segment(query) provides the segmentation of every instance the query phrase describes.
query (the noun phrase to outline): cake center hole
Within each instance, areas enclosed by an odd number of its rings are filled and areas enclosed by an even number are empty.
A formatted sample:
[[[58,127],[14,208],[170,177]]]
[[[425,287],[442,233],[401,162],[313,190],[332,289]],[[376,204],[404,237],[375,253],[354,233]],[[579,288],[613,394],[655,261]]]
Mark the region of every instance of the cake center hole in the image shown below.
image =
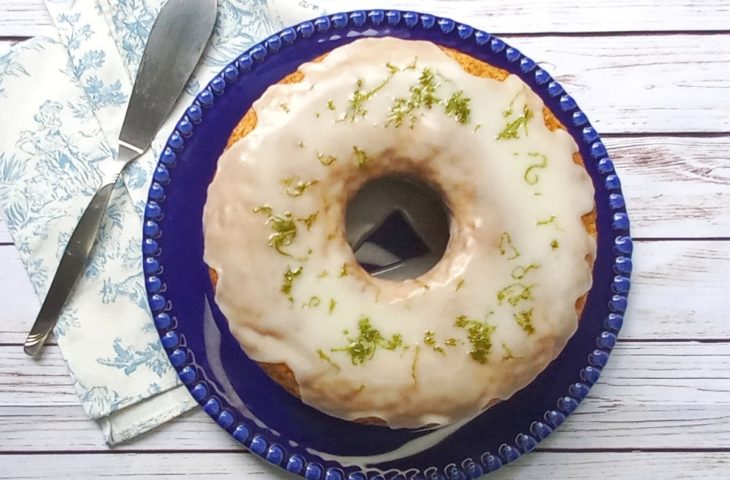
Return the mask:
[[[359,263],[370,275],[391,280],[403,280],[417,277],[427,272],[439,262],[443,255],[450,237],[450,219],[448,211],[439,193],[427,185],[414,179],[403,177],[382,177],[367,182],[349,202],[346,213],[346,233],[348,242],[352,248]]]

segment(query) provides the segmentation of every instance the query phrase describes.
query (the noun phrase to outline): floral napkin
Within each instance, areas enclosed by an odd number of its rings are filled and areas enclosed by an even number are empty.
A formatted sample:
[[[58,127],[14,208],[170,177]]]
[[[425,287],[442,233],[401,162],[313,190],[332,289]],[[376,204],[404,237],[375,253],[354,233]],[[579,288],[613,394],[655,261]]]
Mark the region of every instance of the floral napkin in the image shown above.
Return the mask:
[[[59,34],[53,38],[36,38],[0,52],[0,200],[0,208],[39,299],[44,298],[63,251],[73,229],[107,169],[115,169],[116,141],[122,123],[130,91],[149,31],[164,0],[46,0],[47,6]],[[148,188],[158,155],[175,123],[196,93],[215,73],[253,43],[291,23],[326,13],[338,1],[276,0],[219,0],[217,27],[206,52],[177,107],[153,143],[151,150],[129,166],[115,189],[93,255],[54,332],[87,415],[98,422],[109,445],[125,441],[192,408],[196,404],[181,385],[160,344],[147,306],[141,266],[141,224]]]

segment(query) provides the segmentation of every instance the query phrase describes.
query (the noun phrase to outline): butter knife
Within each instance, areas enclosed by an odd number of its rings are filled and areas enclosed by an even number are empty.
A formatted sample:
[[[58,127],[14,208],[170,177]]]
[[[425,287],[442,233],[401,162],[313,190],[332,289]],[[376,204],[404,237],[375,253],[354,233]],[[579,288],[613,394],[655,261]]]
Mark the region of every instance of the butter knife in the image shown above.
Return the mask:
[[[124,167],[147,150],[158,131],[172,110],[200,58],[214,27],[217,10],[217,0],[168,0],[161,10],[151,30],[137,74],[118,142],[119,146],[116,167],[108,174],[104,175],[104,181],[91,200],[70,238],[43,304],[24,345],[25,354],[36,357],[42,349],[45,340],[52,330],[66,301],[84,270],[95,241],[114,187]]]

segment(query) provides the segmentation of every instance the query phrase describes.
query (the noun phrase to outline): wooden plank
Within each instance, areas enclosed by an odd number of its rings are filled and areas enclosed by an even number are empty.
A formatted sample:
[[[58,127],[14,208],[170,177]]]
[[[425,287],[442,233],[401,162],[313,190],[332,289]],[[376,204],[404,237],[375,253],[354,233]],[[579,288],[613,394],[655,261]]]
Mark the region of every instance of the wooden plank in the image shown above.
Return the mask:
[[[107,449],[98,426],[95,422],[87,418],[79,405],[42,405],[38,406],[0,406],[0,447],[0,451],[10,451],[17,452],[41,450],[88,451],[103,451]],[[175,444],[175,449],[187,450],[196,449],[204,450],[209,449],[239,449],[239,444],[199,408],[150,432],[139,438],[116,447],[115,450],[164,450]],[[43,437],[39,439],[38,432],[42,427]]]
[[[468,22],[489,31],[519,33],[544,32],[661,31],[677,30],[688,31],[726,30],[730,24],[730,4],[727,0],[677,1],[648,0],[640,3],[630,0],[618,0],[608,3],[601,0],[547,0],[543,2],[528,0],[488,3],[478,0],[451,0],[447,2],[432,0],[395,0],[387,3],[387,7],[430,12]],[[43,0],[0,0],[0,36],[29,36],[48,33],[52,28]],[[329,9],[357,9],[366,6],[359,0],[338,0],[337,4],[329,0]]]
[[[632,234],[637,237],[730,237],[730,158],[727,154],[730,149],[730,136],[718,138],[641,137],[605,138],[605,143],[616,165],[623,187],[632,224]]]
[[[730,366],[730,343],[670,342],[619,343],[609,365],[600,382],[612,387],[600,397],[608,401],[660,404],[675,404],[679,403],[703,405],[714,403],[730,404],[730,377],[724,374]],[[4,386],[0,394],[0,405],[77,405],[78,401],[59,350],[57,346],[49,346],[38,361],[25,356],[20,346],[0,346],[0,384]]]
[[[570,32],[675,31],[727,30],[730,23],[730,2],[723,0],[719,2],[708,0],[693,1],[689,0],[666,2],[659,0],[642,1],[622,0],[607,2],[600,0],[548,0],[537,2],[533,0],[516,0],[508,2],[485,2],[481,0],[394,0],[386,3],[388,7],[407,10],[424,11],[452,18],[495,33]],[[345,10],[363,8],[362,0],[337,0],[337,8]]]
[[[157,480],[162,477],[177,477],[230,479],[253,478],[286,480],[294,477],[248,453],[228,452],[209,453],[204,455],[192,453],[155,453],[145,454],[121,453],[64,455],[55,453],[45,454],[7,455],[1,460],[4,466],[0,471],[0,479],[16,480],[30,478],[45,479],[72,478],[77,479],[102,478],[132,478],[136,480]],[[646,454],[642,452],[597,452],[587,453],[538,451],[525,456],[486,477],[490,480],[542,480],[556,478],[563,480],[589,480],[597,478],[620,478],[635,479],[640,471],[641,478],[660,479],[706,480],[712,478],[726,478],[728,463],[728,453],[684,452],[680,454],[672,452]]]
[[[554,36],[521,38],[505,37],[515,46],[539,62],[564,84],[601,132],[615,134],[630,133],[705,132],[730,132],[730,114],[730,78],[726,75],[730,67],[730,34],[718,35],[673,35],[566,37]],[[692,65],[689,75],[687,65]]]
[[[730,79],[726,74],[730,66],[730,35],[662,35],[578,37],[546,36],[527,38],[505,37],[534,59],[540,62],[567,86],[601,131],[608,133],[655,132],[730,132],[730,116],[725,114],[730,108]],[[702,19],[715,21],[727,14],[728,6],[707,2],[706,9],[714,14]],[[27,12],[30,4],[16,0],[1,0],[5,3],[7,12]],[[660,18],[671,18],[665,5],[657,3],[649,10],[661,10]],[[581,3],[581,8],[570,8],[574,12],[594,12]],[[621,12],[612,4],[602,6],[614,12]],[[552,22],[553,14],[543,14],[538,16]],[[574,19],[571,23],[585,25],[594,23]],[[516,8],[520,15],[535,8]],[[603,15],[613,23],[617,15]],[[463,13],[465,17],[480,19],[472,13]],[[687,72],[687,65],[694,65],[691,76]],[[473,12],[476,4],[464,3]],[[509,4],[503,8],[516,9]],[[626,9],[632,2],[626,1]]]
[[[0,244],[8,243],[12,243],[13,241],[5,223],[4,219],[0,215]]]
[[[591,119],[595,127],[603,133],[730,132],[730,126],[730,80],[726,73],[730,68],[730,35],[704,36],[681,35],[639,36],[572,37],[507,38],[511,44],[539,63],[561,82]]]
[[[3,292],[0,296],[0,344],[12,342],[19,344],[23,342],[40,308],[40,303],[37,298],[16,250],[13,245],[0,246],[0,292]]]
[[[39,359],[33,359],[25,355],[21,346],[13,346],[2,345],[0,349],[0,357],[4,357],[0,364],[0,405],[29,405],[51,403],[62,405],[79,405],[79,400],[65,363],[57,346],[49,346],[44,349],[43,354]]]
[[[542,444],[540,448],[567,449],[621,449],[664,448],[671,449],[694,448],[730,448],[730,431],[727,427],[730,417],[730,408],[727,403],[694,405],[686,403],[668,404],[625,402],[613,404],[603,398],[613,387],[600,382],[579,408],[558,431]],[[103,451],[107,448],[97,425],[86,417],[79,405],[0,405],[0,439],[0,450],[17,452],[38,450]],[[129,451],[164,450],[172,445],[181,450],[237,449],[237,443],[199,408],[115,449]],[[37,433],[43,431],[42,439]]]
[[[727,154],[730,149],[730,136],[715,138],[660,137],[606,137],[605,142],[613,158],[622,181],[632,223],[634,236],[646,238],[696,237],[730,237],[730,158]],[[0,217],[0,243],[12,243],[12,239],[4,223]]]
[[[55,35],[55,31],[43,0],[0,0],[0,37],[4,36],[11,37],[28,37],[40,35]]]
[[[727,294],[727,286],[730,282],[730,241],[711,242],[677,241],[673,242],[636,242],[633,259],[634,270],[625,327],[620,334],[622,339],[665,339],[669,338],[720,339],[730,339],[730,298]]]
[[[633,283],[626,323],[621,335],[622,339],[716,339],[721,338],[730,339],[730,297],[725,292],[730,276],[730,241],[674,241],[670,242],[637,242],[635,247]],[[0,291],[4,293],[0,298],[0,343],[22,343],[37,313],[39,303],[25,274],[13,246],[0,246],[0,264],[4,271],[0,278]]]
[[[730,379],[726,373],[730,365],[730,343],[651,343],[619,344],[599,382],[578,410],[541,448],[566,449],[633,449],[730,448]],[[77,451],[105,449],[96,424],[84,417],[57,347],[46,348],[40,364],[28,359],[18,347],[0,347],[0,439],[6,439],[0,451],[51,450]],[[122,450],[163,450],[174,444],[175,449],[197,450],[235,448],[235,443],[200,410],[147,434],[142,440],[117,447]],[[36,433],[43,429],[42,437]]]

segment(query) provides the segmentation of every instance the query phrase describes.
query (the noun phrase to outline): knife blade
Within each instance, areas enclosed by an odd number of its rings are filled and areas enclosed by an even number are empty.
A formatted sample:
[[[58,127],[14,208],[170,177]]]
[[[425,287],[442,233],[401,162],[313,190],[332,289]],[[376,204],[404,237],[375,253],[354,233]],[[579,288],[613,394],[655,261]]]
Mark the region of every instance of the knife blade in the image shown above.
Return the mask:
[[[119,138],[119,148],[116,160],[118,167],[105,177],[103,183],[92,198],[71,236],[37,317],[24,345],[25,354],[36,357],[42,349],[45,340],[55,325],[65,303],[85,268],[86,263],[91,253],[113,189],[124,167],[147,150],[158,131],[174,107],[201,56],[214,28],[217,11],[217,0],[168,0],[162,8],[151,30],[139,67]]]

